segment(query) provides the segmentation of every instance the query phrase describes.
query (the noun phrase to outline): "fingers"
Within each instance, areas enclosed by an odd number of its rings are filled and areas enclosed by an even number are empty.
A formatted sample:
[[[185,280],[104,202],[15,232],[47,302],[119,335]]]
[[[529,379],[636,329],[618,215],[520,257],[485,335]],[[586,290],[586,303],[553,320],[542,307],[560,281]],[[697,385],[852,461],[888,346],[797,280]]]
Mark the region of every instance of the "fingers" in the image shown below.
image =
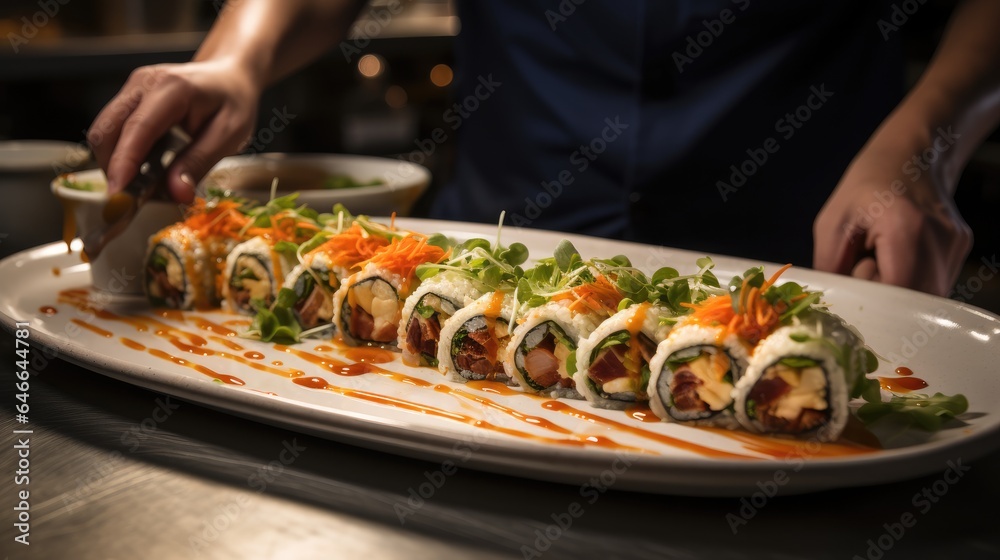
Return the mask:
[[[873,281],[880,281],[880,276],[875,258],[871,256],[865,256],[858,261],[851,272],[852,277]]]
[[[190,97],[178,94],[176,87],[163,87],[145,94],[142,101],[122,125],[121,132],[107,165],[107,172],[109,191],[113,192],[120,189],[133,178],[155,142],[167,132],[171,126],[181,121],[187,112],[190,102]]]
[[[866,232],[863,228],[848,221],[831,219],[825,208],[816,221],[814,227],[814,269],[842,274],[851,274],[855,266],[867,251],[866,244]]]
[[[186,203],[193,199],[195,186],[221,158],[238,151],[248,137],[252,124],[239,116],[232,110],[224,109],[208,122],[194,141],[180,155],[168,171],[167,184],[172,197],[179,202]]]

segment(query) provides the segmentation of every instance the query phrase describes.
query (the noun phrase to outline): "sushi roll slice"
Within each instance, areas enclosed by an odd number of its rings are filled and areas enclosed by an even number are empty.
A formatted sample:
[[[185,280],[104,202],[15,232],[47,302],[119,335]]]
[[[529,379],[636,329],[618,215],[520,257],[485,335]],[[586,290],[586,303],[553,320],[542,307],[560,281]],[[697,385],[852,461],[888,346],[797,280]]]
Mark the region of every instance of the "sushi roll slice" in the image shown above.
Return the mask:
[[[659,418],[668,421],[733,428],[740,427],[733,412],[733,390],[748,365],[748,346],[734,334],[727,334],[722,326],[706,326],[693,322],[681,321],[659,345],[650,365],[650,381],[649,385],[650,407]]]
[[[511,294],[502,290],[485,294],[453,315],[443,326],[437,353],[439,370],[452,381],[463,382],[474,380],[487,380],[513,384],[503,365],[511,335],[510,316],[513,310],[514,300]]]
[[[222,265],[227,255],[242,238],[242,231],[249,220],[244,211],[249,203],[234,198],[196,198],[183,221],[167,227],[150,237],[144,268],[144,286],[152,305],[182,309],[201,309],[217,307],[221,296],[220,280]]]
[[[830,344],[824,340],[822,329],[801,324],[779,328],[756,348],[745,375],[737,384],[735,394],[735,406],[736,416],[742,426],[753,432],[770,434],[813,435],[820,441],[833,441],[839,437],[848,419],[848,389],[844,370],[838,362]]]
[[[586,398],[593,406],[611,409],[623,409],[630,405],[648,401],[647,388],[650,375],[649,363],[656,351],[658,343],[667,336],[671,326],[662,324],[659,318],[671,315],[666,309],[646,303],[639,303],[622,310],[601,324],[577,349],[577,360],[578,370],[574,377],[576,390]]]
[[[273,244],[264,236],[257,236],[234,247],[227,257],[223,274],[223,299],[229,311],[242,314],[251,315],[255,314],[254,301],[270,308],[284,282],[286,272],[293,267],[288,256],[275,250]]]
[[[215,267],[213,256],[195,231],[183,224],[174,224],[151,237],[145,261],[144,274],[144,283],[147,295],[153,306],[187,310],[208,308],[215,304]]]
[[[390,237],[371,233],[357,222],[337,234],[322,233],[316,242],[311,241],[305,245],[317,244],[299,257],[299,262],[286,276],[283,287],[292,290],[296,296],[293,309],[300,324],[304,329],[310,329],[333,322],[333,296],[341,284],[352,272],[356,272],[358,264],[372,257],[377,251],[390,243]]]
[[[440,261],[446,254],[444,249],[427,243],[427,238],[418,234],[391,240],[391,244],[376,252],[368,261],[359,264],[362,269],[345,280],[334,295],[334,321],[346,344],[354,346],[367,345],[376,345],[391,349],[398,350],[398,330],[406,298],[419,286],[420,281],[415,272],[418,265]]]
[[[300,325],[305,329],[311,329],[318,326],[331,323],[333,319],[333,296],[335,289],[339,284],[339,280],[328,260],[322,255],[317,255],[306,263],[297,264],[286,277],[282,287],[290,290],[295,293],[295,301],[293,309]]]
[[[552,301],[531,310],[514,332],[507,357],[504,363],[506,373],[526,391],[557,397],[583,399],[582,395],[577,391],[573,377],[577,370],[577,349],[581,341],[587,338],[607,315],[575,311],[563,301]]]
[[[438,367],[438,346],[443,325],[461,309],[470,304],[483,294],[483,285],[464,274],[451,271],[447,271],[438,274],[425,281],[406,299],[397,335],[402,353],[403,362],[410,366]]]

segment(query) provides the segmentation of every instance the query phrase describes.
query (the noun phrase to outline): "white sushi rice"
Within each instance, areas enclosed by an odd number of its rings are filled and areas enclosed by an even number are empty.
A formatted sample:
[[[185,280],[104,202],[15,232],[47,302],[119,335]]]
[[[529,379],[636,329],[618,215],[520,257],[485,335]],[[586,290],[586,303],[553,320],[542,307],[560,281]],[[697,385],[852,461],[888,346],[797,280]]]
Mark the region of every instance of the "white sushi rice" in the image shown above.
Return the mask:
[[[550,321],[556,324],[574,344],[577,348],[600,324],[602,317],[592,312],[573,312],[566,301],[551,301],[529,311],[520,324],[515,328],[504,364],[505,372],[527,392],[540,393],[527,382],[516,361],[516,350],[535,327]],[[542,394],[556,398],[560,397],[582,399],[583,397],[576,389],[554,386],[540,392]],[[536,345],[539,341],[528,341],[530,346]]]
[[[466,275],[452,271],[444,271],[433,276],[425,281],[406,298],[397,335],[400,342],[405,340],[407,327],[416,306],[425,295],[434,294],[441,298],[449,301],[459,309],[463,308],[482,296],[484,292],[483,286]]]
[[[628,329],[629,323],[644,304],[642,305],[633,305],[617,313],[600,324],[586,339],[582,340],[577,350],[577,364],[578,370],[574,377],[576,390],[594,406],[599,408],[614,409],[623,409],[634,403],[613,399],[604,398],[594,390],[589,382],[588,375],[592,353],[604,340],[614,333]],[[667,309],[657,306],[648,306],[640,332],[644,334],[655,344],[665,339],[670,331],[672,326],[660,323],[660,318],[671,315]]]
[[[746,411],[748,396],[753,387],[769,367],[786,357],[804,357],[817,361],[825,372],[826,382],[826,400],[830,410],[829,421],[818,428],[815,432],[815,437],[822,442],[834,441],[840,436],[848,419],[849,412],[848,403],[849,396],[844,372],[838,363],[829,345],[822,340],[824,334],[820,328],[801,324],[779,328],[757,346],[749,363],[747,370],[735,387],[735,410],[737,419],[744,428],[750,431],[761,433],[767,431],[761,423],[750,418]],[[798,342],[792,339],[793,334],[808,337],[804,342]]]
[[[222,274],[222,296],[224,308],[231,312],[239,312],[230,288],[230,284],[235,266],[239,257],[246,255],[257,257],[269,275],[271,297],[276,297],[285,279],[285,273],[293,267],[289,258],[282,254],[273,252],[271,243],[260,235],[235,246],[228,254]]]
[[[180,309],[186,310],[212,306],[217,300],[215,289],[215,275],[217,271],[214,265],[214,258],[195,231],[182,224],[176,224],[164,229],[150,237],[146,255],[144,262],[148,263],[156,251],[157,247],[161,245],[176,257],[175,266],[168,265],[167,274],[172,285],[183,285],[183,299]],[[146,275],[143,284],[148,296],[159,297],[155,294],[149,293],[151,279]],[[143,275],[148,274],[144,266]]]
[[[362,270],[350,276],[342,282],[340,286],[334,294],[334,324],[341,333],[348,333],[347,325],[343,322],[344,318],[342,312],[344,302],[347,298],[350,288],[359,283],[375,278],[383,280],[392,286],[401,303],[408,295],[410,290],[415,289],[416,279],[408,286],[404,286],[404,278],[400,275],[389,271],[373,263],[368,263]]]
[[[495,292],[488,292],[464,307],[452,316],[442,327],[440,339],[438,346],[438,368],[449,380],[461,383],[469,381],[459,373],[459,369],[454,363],[451,351],[452,341],[460,329],[469,321],[478,316],[483,316],[491,305]],[[508,322],[513,309],[514,300],[511,294],[505,294],[500,309],[500,315],[495,319],[499,322]],[[497,360],[502,362],[506,357],[509,346],[501,346],[497,352]]]
[[[733,367],[732,373],[735,384],[748,366],[749,354],[747,346],[734,334],[728,335],[719,346],[718,339],[723,326],[706,326],[687,320],[681,320],[658,346],[656,353],[650,362],[651,375],[647,391],[650,398],[650,408],[660,418],[669,422],[680,422],[693,425],[702,425],[722,427],[733,429],[738,428],[739,424],[730,410],[725,410],[709,418],[687,421],[682,421],[671,416],[667,409],[666,403],[670,395],[660,393],[660,377],[664,377],[665,389],[673,373],[666,365],[667,358],[679,351],[689,348],[701,346],[709,346],[717,348],[727,353],[731,359]]]

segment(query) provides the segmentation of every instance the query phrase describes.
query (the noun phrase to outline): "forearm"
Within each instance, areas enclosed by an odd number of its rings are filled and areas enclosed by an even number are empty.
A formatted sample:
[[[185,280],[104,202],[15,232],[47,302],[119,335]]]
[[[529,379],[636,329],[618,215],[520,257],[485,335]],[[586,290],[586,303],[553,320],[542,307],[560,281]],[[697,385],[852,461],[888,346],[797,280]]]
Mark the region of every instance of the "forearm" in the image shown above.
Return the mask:
[[[266,87],[315,59],[342,39],[363,4],[360,0],[229,0],[222,9],[218,19],[194,57],[197,62],[211,60],[230,63],[242,69],[261,88]]]
[[[886,121],[871,141],[876,149],[881,141],[899,146],[901,142],[918,157],[929,149],[934,149],[933,162],[927,162],[939,187],[952,195],[962,170],[975,150],[1000,121],[1000,35],[995,31],[1000,19],[1000,3],[995,0],[966,0],[957,7],[938,48],[927,69],[913,89]],[[945,143],[939,140],[937,149],[933,144],[940,135],[939,128],[951,133],[947,149],[940,149]]]

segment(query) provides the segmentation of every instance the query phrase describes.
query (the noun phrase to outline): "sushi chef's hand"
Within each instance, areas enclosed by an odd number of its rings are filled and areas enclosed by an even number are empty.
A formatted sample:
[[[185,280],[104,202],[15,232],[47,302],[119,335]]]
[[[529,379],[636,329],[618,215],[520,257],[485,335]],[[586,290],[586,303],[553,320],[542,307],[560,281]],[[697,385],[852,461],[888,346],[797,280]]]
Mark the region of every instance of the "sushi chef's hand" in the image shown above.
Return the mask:
[[[189,202],[193,199],[195,185],[220,158],[238,152],[251,138],[260,94],[263,89],[313,60],[340,41],[364,4],[358,0],[284,0],[280,2],[236,0],[222,6],[219,17],[191,62],[143,67],[135,70],[120,91],[97,116],[88,133],[88,139],[98,162],[107,174],[109,190],[118,191],[133,179],[153,144],[174,125],[179,125],[192,135],[193,140],[167,171],[167,183],[171,194],[178,202]]]
[[[1000,121],[1000,36],[995,31],[995,22],[1000,20],[1000,3],[993,0],[965,0],[956,7],[938,49],[920,80],[882,124],[853,161],[814,223],[814,265],[817,269],[853,275],[943,295],[949,294],[972,245],[972,232],[957,211],[952,197],[962,171],[975,149]]]
[[[99,165],[106,170],[109,191],[116,192],[132,179],[155,141],[166,133],[171,126],[178,124],[192,135],[193,141],[171,166],[167,174],[167,186],[173,198],[179,202],[191,202],[195,184],[224,156],[238,152],[249,139],[254,127],[261,87],[250,78],[249,73],[226,61],[209,60],[184,64],[165,64],[138,68],[131,75],[120,91],[97,116],[88,133],[88,140]]]
[[[947,137],[933,137],[924,142],[915,142],[916,149],[905,149],[892,137],[891,127],[880,130],[854,160],[815,221],[815,268],[911,288],[939,295],[948,295],[972,246],[972,232],[959,213],[951,196],[956,178],[946,177],[947,172],[928,161],[934,159],[936,163],[945,157],[937,150],[950,148]]]

